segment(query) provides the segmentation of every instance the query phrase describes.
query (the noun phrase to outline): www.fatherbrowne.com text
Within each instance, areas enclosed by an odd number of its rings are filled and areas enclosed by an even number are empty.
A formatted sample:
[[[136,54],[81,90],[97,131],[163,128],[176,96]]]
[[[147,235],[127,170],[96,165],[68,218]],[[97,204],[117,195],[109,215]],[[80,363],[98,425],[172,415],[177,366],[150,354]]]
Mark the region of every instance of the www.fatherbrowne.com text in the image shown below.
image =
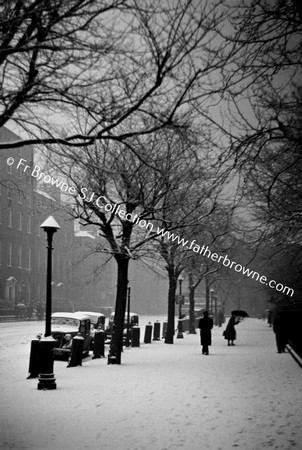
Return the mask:
[[[274,280],[268,280],[267,276],[261,275],[257,272],[245,267],[238,263],[229,259],[227,255],[220,255],[217,253],[211,251],[207,245],[203,245],[201,246],[197,244],[196,240],[189,241],[179,237],[179,236],[167,230],[156,227],[156,232],[152,223],[140,218],[138,214],[126,213],[120,205],[112,205],[103,195],[95,200],[99,208],[103,208],[107,212],[113,213],[122,219],[127,220],[145,229],[150,233],[156,233],[157,236],[163,237],[182,246],[186,249],[192,251],[210,259],[215,262],[219,263],[226,267],[233,268],[235,271],[255,280],[269,287],[292,297],[295,294],[293,289],[280,283],[278,283]],[[103,206],[100,201],[107,201]],[[86,195],[82,189],[81,193],[84,194],[86,199],[87,199]],[[93,200],[92,195],[89,200]]]
[[[156,235],[183,246],[185,249],[190,250],[203,256],[226,267],[233,268],[235,271],[255,280],[277,291],[292,297],[295,290],[273,280],[268,280],[267,277],[247,268],[236,262],[229,259],[227,255],[221,255],[211,251],[207,245],[198,245],[195,239],[191,241],[181,238],[177,235],[167,230],[157,227],[156,232],[152,223],[140,218],[139,214],[128,213],[122,209],[121,205],[115,204],[111,204],[109,200],[104,196],[97,196],[93,193],[87,195],[88,191],[86,188],[81,188],[78,196],[87,203],[95,203],[99,209],[103,209],[107,212],[113,214],[118,215],[121,219],[129,221],[138,226],[145,229],[150,233],[155,233]],[[28,165],[26,159],[20,158],[16,168],[23,172],[29,172],[31,176],[42,182],[55,186],[63,192],[76,196],[77,194],[76,188],[43,172],[37,164],[33,168]],[[7,159],[7,165],[11,166],[16,162],[12,156]]]

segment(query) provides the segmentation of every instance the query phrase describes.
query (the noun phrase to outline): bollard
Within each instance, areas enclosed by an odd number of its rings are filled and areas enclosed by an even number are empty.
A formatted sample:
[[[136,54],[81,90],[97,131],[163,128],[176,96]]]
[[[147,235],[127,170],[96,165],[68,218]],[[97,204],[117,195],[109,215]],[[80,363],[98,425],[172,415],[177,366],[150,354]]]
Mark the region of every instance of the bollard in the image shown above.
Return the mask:
[[[27,379],[33,378],[37,378],[40,372],[40,365],[39,350],[40,348],[39,343],[42,335],[38,335],[36,338],[31,341],[30,357],[29,366],[29,375]]]
[[[179,319],[178,322],[178,329],[177,338],[184,338],[183,333],[183,323],[182,319]]]
[[[53,350],[57,341],[51,336],[43,338],[38,342],[39,347],[38,351],[39,357],[39,367],[40,371],[39,376],[39,381],[37,387],[38,390],[51,390],[56,389],[56,384],[55,380],[53,366],[54,368],[54,359]]]
[[[164,321],[163,324],[163,331],[162,338],[164,339],[166,337],[167,327],[167,321]]]
[[[149,344],[147,343],[151,343],[152,333],[152,328],[153,328],[150,322],[146,325],[145,330],[144,343]]]
[[[158,341],[156,340],[160,340],[160,322],[157,320],[154,324],[153,340]]]
[[[93,355],[92,359],[96,359],[98,358],[105,357],[105,334],[104,330],[96,330],[95,333],[94,337],[93,350]]]
[[[67,367],[74,367],[80,365],[81,367],[82,363],[83,350],[84,342],[84,338],[78,332],[78,335],[74,337],[72,341],[71,352],[69,360]]]
[[[132,330],[131,347],[140,347],[140,327],[136,326],[134,326],[133,325]]]

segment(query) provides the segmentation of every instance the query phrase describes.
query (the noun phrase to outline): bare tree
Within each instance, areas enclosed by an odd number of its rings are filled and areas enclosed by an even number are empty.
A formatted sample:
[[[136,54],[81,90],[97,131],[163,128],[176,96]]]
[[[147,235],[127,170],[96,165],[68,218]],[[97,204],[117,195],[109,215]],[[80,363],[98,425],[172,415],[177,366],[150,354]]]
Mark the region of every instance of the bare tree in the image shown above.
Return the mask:
[[[232,237],[234,221],[233,216],[235,208],[226,207],[221,203],[208,219],[194,230],[194,236],[201,242],[206,243],[211,253],[222,255],[226,253],[230,254],[233,239]],[[210,302],[210,286],[215,282],[221,271],[223,271],[223,266],[214,262],[206,256],[201,254],[193,254],[190,259],[185,271],[188,277],[189,297],[189,334],[195,334],[195,291],[203,279],[206,281],[206,310],[209,310]]]
[[[262,244],[264,261],[270,260],[270,271],[271,276],[296,290],[295,297],[298,301],[300,289],[300,282],[299,277],[293,277],[297,270],[292,267],[300,265],[301,255],[302,221],[301,200],[302,195],[301,186],[301,91],[299,87],[294,94],[288,97],[286,102],[278,97],[272,98],[268,106],[270,112],[275,118],[278,128],[274,135],[264,142],[256,142],[251,153],[254,157],[245,163],[242,170],[245,176],[245,189],[246,195],[252,205],[256,219],[262,226],[264,230],[265,243]],[[271,291],[269,296],[284,301],[286,296]],[[281,268],[278,260],[287,261],[288,268],[284,271],[284,263]]]
[[[98,30],[98,37],[95,28],[98,23],[105,21],[109,13],[114,14],[126,1],[120,0],[107,2],[91,0],[31,0],[26,2],[17,0],[8,1],[2,0],[0,4],[0,62],[1,84],[0,107],[0,126],[6,124],[9,120],[15,122],[27,130],[31,129],[36,132],[45,128],[52,114],[80,101],[78,94],[80,90],[84,93],[91,84],[91,70],[98,59],[116,48],[118,35],[112,36],[110,29],[105,31],[105,26]],[[47,116],[47,120],[42,121],[41,112]]]
[[[0,143],[0,148],[10,148],[39,143],[52,144],[60,143],[69,146],[93,145],[97,141],[124,141],[130,145],[130,138],[137,135],[148,134],[167,126],[186,127],[188,107],[194,101],[204,113],[202,127],[205,131],[210,117],[209,97],[225,90],[226,72],[230,71],[237,56],[237,43],[225,38],[222,33],[228,21],[229,12],[220,1],[216,3],[173,0],[166,2],[147,0],[143,5],[136,0],[104,2],[100,0],[50,0],[22,2],[16,0],[11,2],[2,1],[0,25],[2,42],[0,66],[2,94],[0,98],[0,127],[9,121],[25,129],[31,136],[15,142]],[[200,118],[198,114],[195,118],[196,126],[200,127]],[[134,126],[129,128],[129,120]]]
[[[73,217],[79,218],[81,222],[98,226],[101,236],[106,239],[108,246],[102,245],[99,251],[109,253],[115,258],[117,265],[117,285],[115,319],[115,331],[112,339],[109,357],[120,363],[123,335],[123,329],[126,301],[129,261],[145,255],[147,245],[161,233],[162,218],[165,217],[165,231],[180,230],[186,226],[194,224],[200,217],[201,205],[207,204],[207,209],[211,208],[208,189],[207,194],[195,191],[198,186],[202,187],[205,180],[212,181],[211,189],[215,189],[212,176],[205,166],[206,155],[199,155],[196,139],[192,136],[171,130],[163,130],[152,136],[132,139],[131,145],[135,152],[129,152],[125,146],[117,142],[96,143],[94,147],[79,148],[76,154],[69,147],[61,149],[61,154],[57,161],[57,170],[60,169],[72,187],[74,196],[74,204],[70,196],[66,198],[68,208]],[[148,153],[148,164],[144,161]]]

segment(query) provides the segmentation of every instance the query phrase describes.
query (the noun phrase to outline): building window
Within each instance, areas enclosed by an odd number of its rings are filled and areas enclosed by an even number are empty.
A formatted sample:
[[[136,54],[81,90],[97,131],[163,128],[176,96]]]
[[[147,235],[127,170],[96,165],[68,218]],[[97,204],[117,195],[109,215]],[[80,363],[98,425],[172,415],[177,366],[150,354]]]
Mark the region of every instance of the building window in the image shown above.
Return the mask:
[[[27,233],[31,233],[32,231],[32,216],[28,216],[27,229]]]
[[[27,194],[27,206],[30,208],[32,208],[32,199],[30,194]]]
[[[10,242],[8,243],[7,252],[7,265],[10,267],[12,267],[12,243]]]
[[[20,302],[23,302],[22,293],[22,287],[21,283],[18,283],[17,286],[17,297]]]
[[[8,227],[12,227],[12,211],[9,207],[7,215],[7,225]]]
[[[18,230],[22,231],[22,214],[23,213],[19,212],[18,219]]]
[[[28,267],[27,267],[30,271],[31,267],[31,249],[29,249],[28,252]]]
[[[18,268],[22,268],[22,245],[20,245],[18,251]]]
[[[22,193],[18,188],[17,195],[17,200],[20,205],[22,202]]]

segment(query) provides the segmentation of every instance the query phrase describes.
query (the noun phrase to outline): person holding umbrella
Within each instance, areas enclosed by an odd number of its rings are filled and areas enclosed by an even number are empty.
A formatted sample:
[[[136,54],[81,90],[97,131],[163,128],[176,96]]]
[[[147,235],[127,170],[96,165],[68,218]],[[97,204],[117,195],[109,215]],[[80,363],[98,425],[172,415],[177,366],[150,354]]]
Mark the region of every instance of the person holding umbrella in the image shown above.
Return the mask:
[[[235,325],[236,325],[240,322],[240,318],[248,317],[248,315],[245,311],[239,310],[235,310],[231,312],[231,318],[230,318],[225,331],[224,332],[224,337],[228,342],[228,346],[235,345],[233,340],[236,340],[236,332]]]

